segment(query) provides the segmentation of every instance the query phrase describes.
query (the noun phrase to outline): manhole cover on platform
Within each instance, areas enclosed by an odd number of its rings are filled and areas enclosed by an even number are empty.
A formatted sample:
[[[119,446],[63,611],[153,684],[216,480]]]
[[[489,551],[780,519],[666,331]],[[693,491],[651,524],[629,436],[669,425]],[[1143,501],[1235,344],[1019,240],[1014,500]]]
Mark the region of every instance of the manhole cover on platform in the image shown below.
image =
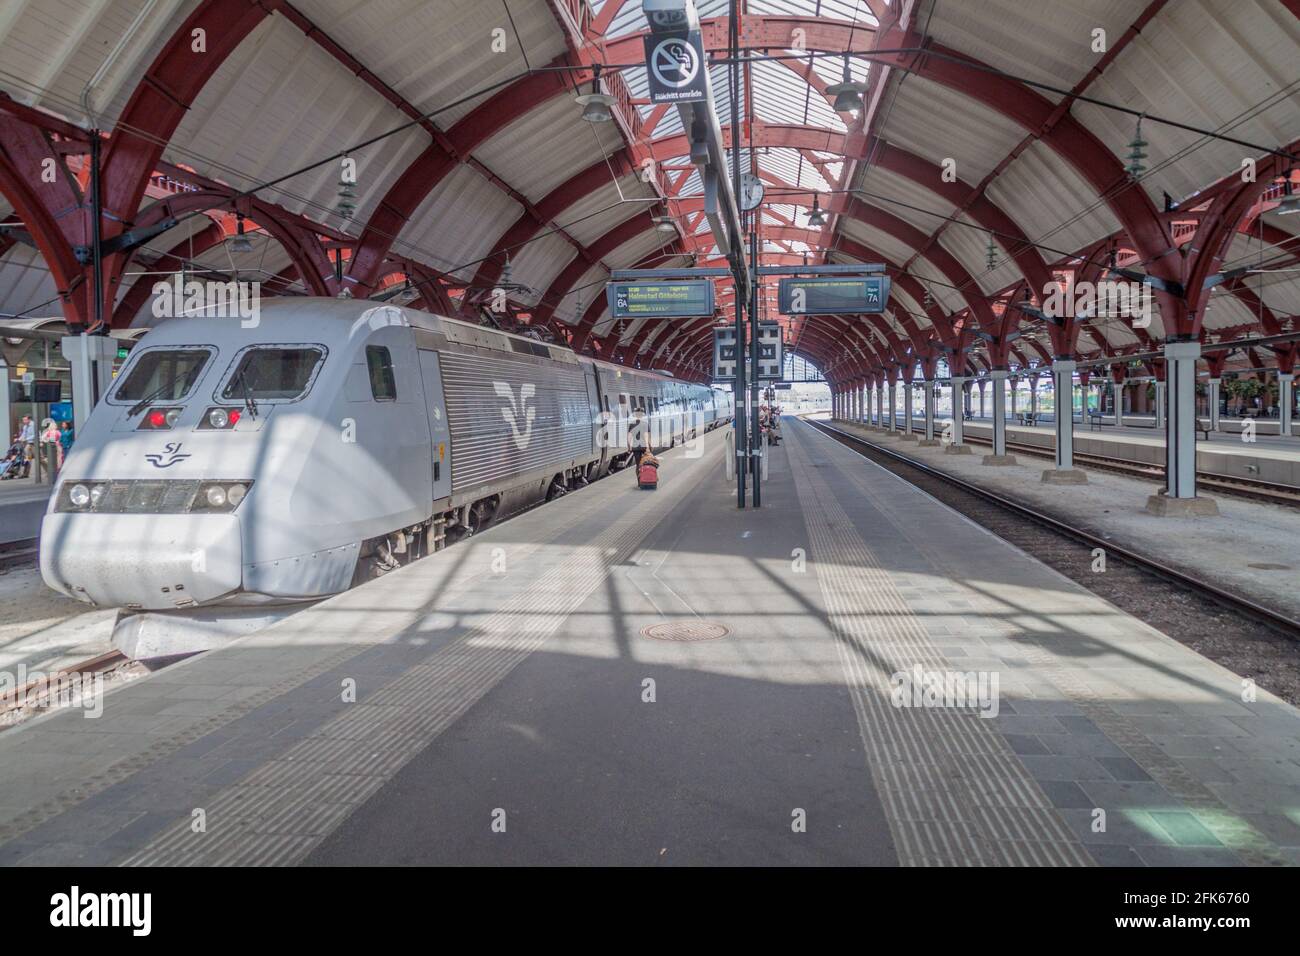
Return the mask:
[[[728,635],[730,631],[726,626],[716,623],[696,620],[659,623],[642,628],[640,632],[642,636],[657,640],[673,642],[697,642],[717,640]]]

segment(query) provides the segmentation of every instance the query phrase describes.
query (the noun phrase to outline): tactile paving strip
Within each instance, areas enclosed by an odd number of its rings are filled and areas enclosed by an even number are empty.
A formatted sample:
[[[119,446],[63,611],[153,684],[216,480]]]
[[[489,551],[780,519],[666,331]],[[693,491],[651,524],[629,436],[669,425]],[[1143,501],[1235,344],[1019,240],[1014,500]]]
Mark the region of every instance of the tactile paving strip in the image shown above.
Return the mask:
[[[302,859],[352,811],[551,636],[606,578],[610,570],[627,560],[644,539],[699,482],[717,471],[722,443],[715,440],[699,460],[677,459],[674,494],[634,497],[609,504],[621,513],[600,535],[578,548],[538,548],[536,561],[555,560],[555,565],[483,617],[474,619],[471,635],[455,640],[324,725],[317,732],[206,801],[206,833],[193,833],[188,818],[176,822],[149,844],[123,861],[123,865],[286,865]],[[448,611],[435,602],[428,612]]]
[[[1071,702],[1146,773],[1192,813],[1223,846],[1233,850],[1246,865],[1287,865],[1287,860],[1268,839],[1226,806],[1201,782],[1197,780],[1177,761],[1163,751],[1126,716],[1112,708],[1088,683],[1086,671],[1064,665],[1059,656],[1041,644],[1032,633],[1017,631],[1015,635],[1025,656],[1037,675],[1049,683]],[[948,557],[928,538],[899,523],[895,529],[940,568]],[[875,499],[880,487],[873,487],[865,472],[845,471],[846,477],[863,495]],[[974,593],[972,600],[978,604],[989,604],[986,597]],[[999,616],[991,612],[986,619],[996,623]]]
[[[954,670],[934,644],[810,460],[808,446],[795,428],[787,436],[795,483],[811,539],[809,567],[815,571],[831,623],[838,634],[841,661],[853,694],[860,732],[902,865],[1092,865],[1092,861],[999,733],[974,713],[951,708],[897,708],[891,704],[890,676],[919,666],[928,671]]]

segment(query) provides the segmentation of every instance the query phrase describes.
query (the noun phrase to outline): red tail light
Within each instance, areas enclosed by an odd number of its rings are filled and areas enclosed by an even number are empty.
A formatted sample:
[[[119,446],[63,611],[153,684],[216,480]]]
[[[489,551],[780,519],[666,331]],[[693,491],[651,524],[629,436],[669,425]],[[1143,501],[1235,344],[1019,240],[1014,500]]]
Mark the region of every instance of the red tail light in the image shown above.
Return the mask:
[[[162,407],[149,409],[139,423],[138,429],[147,430],[167,430],[173,428],[183,409],[174,407],[170,408]]]

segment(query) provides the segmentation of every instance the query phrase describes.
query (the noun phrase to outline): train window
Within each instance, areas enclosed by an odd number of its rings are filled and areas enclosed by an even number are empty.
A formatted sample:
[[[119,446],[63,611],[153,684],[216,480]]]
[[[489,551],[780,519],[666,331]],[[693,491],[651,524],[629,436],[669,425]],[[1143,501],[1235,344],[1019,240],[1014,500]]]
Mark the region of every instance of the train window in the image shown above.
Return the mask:
[[[389,348],[380,346],[366,346],[366,356],[372,394],[376,401],[395,401],[397,396],[395,377]]]
[[[297,399],[305,393],[324,355],[322,348],[310,346],[254,346],[243,353],[221,393],[223,400],[238,400],[248,398],[258,401]]]
[[[116,389],[114,400],[125,402],[137,402],[147,397],[153,401],[172,402],[184,399],[194,387],[212,354],[211,348],[169,348],[144,350]]]

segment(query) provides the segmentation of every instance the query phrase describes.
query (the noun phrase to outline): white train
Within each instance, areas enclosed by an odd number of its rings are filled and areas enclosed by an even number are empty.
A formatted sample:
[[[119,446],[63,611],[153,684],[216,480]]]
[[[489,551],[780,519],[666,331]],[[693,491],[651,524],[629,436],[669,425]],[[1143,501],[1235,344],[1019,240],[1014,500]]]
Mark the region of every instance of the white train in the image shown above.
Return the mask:
[[[566,348],[412,310],[352,300],[296,298],[266,304],[254,328],[237,319],[187,318],[164,321],[143,337],[76,439],[41,529],[41,571],[48,586],[93,605],[143,610],[288,603],[325,597],[434,549],[497,518],[591,481],[628,463],[636,435],[655,448],[676,444],[730,420],[731,398],[715,389],[580,357]]]

